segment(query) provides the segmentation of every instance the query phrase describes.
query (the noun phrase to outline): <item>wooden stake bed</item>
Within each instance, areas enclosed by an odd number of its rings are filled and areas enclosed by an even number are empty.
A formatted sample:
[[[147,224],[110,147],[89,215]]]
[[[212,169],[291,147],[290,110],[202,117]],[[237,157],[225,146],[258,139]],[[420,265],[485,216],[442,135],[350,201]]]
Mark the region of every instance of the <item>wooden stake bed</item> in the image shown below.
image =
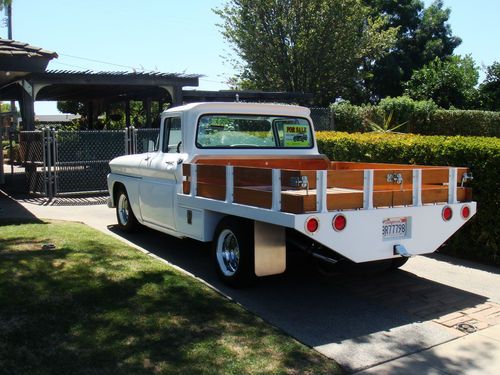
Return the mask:
[[[184,164],[183,169],[184,180],[182,193],[194,195],[191,190],[192,170],[196,170],[196,196],[269,209],[279,207],[279,211],[297,214],[321,211],[349,210],[378,207],[390,207],[439,203],[472,201],[471,189],[463,186],[464,173],[469,171],[465,168],[417,166],[410,165],[342,162],[330,162],[325,156],[281,157],[215,157],[207,156],[194,158],[191,164]],[[273,192],[281,198],[279,204],[273,201]],[[450,181],[455,188],[450,188]],[[273,174],[275,185],[273,190]]]

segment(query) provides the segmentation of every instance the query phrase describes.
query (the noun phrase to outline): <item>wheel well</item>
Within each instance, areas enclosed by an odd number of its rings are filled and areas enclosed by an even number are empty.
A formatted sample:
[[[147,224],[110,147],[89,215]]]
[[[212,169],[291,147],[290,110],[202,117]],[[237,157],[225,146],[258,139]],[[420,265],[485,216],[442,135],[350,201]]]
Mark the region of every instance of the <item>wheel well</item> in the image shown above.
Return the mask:
[[[214,230],[214,234],[219,224],[224,220],[230,220],[242,222],[253,223],[254,221],[255,220],[239,217],[240,216],[230,215],[224,215],[217,221],[217,225],[215,225]]]
[[[119,182],[115,182],[115,183],[113,186],[113,202],[115,206],[117,203],[117,198],[118,192],[122,190],[125,191],[127,191],[126,190],[125,186],[121,183]]]

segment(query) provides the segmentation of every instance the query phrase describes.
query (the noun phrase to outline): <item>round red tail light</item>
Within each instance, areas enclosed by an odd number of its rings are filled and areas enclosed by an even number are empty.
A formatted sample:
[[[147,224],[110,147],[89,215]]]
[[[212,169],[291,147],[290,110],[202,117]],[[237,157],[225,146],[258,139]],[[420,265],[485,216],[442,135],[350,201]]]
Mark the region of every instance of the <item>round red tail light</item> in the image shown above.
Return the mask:
[[[341,231],[345,229],[347,222],[345,215],[339,214],[333,218],[332,223],[333,229],[336,231]]]
[[[470,214],[470,210],[469,206],[466,205],[462,207],[461,212],[462,217],[465,219],[469,218]]]
[[[447,221],[451,220],[452,216],[453,216],[453,212],[450,206],[447,206],[443,208],[442,212],[442,216],[443,220]]]
[[[306,222],[306,230],[311,233],[313,233],[317,231],[319,227],[319,221],[314,217],[310,217],[312,218],[308,218]]]

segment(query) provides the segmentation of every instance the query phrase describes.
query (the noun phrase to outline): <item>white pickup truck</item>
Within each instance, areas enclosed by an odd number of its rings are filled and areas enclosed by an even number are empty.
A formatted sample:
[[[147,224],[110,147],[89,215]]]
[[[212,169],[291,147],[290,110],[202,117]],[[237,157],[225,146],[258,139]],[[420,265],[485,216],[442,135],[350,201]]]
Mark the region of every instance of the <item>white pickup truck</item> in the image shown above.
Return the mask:
[[[475,214],[477,205],[471,198],[471,189],[463,185],[472,177],[466,168],[330,161],[318,152],[309,109],[296,106],[268,104],[228,103],[194,103],[170,109],[162,113],[160,133],[156,144],[150,146],[149,152],[115,158],[110,163],[111,172],[108,176],[109,206],[115,207],[119,227],[126,231],[135,230],[141,224],[180,238],[186,237],[205,242],[212,242],[214,263],[219,277],[229,285],[237,287],[247,285],[257,277],[282,273],[286,269],[287,244],[301,248],[317,259],[331,264],[341,261],[360,263],[384,260],[398,268],[412,255],[431,253]]]

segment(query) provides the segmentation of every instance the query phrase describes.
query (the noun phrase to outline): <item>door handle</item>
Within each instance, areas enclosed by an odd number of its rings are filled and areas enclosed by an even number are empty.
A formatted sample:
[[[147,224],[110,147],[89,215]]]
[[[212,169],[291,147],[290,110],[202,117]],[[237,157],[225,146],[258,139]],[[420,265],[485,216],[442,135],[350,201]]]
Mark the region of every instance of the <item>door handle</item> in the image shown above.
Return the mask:
[[[182,159],[178,159],[177,162],[173,161],[166,161],[165,163],[169,165],[173,165],[172,166],[176,164],[178,165],[182,163],[183,161]]]

